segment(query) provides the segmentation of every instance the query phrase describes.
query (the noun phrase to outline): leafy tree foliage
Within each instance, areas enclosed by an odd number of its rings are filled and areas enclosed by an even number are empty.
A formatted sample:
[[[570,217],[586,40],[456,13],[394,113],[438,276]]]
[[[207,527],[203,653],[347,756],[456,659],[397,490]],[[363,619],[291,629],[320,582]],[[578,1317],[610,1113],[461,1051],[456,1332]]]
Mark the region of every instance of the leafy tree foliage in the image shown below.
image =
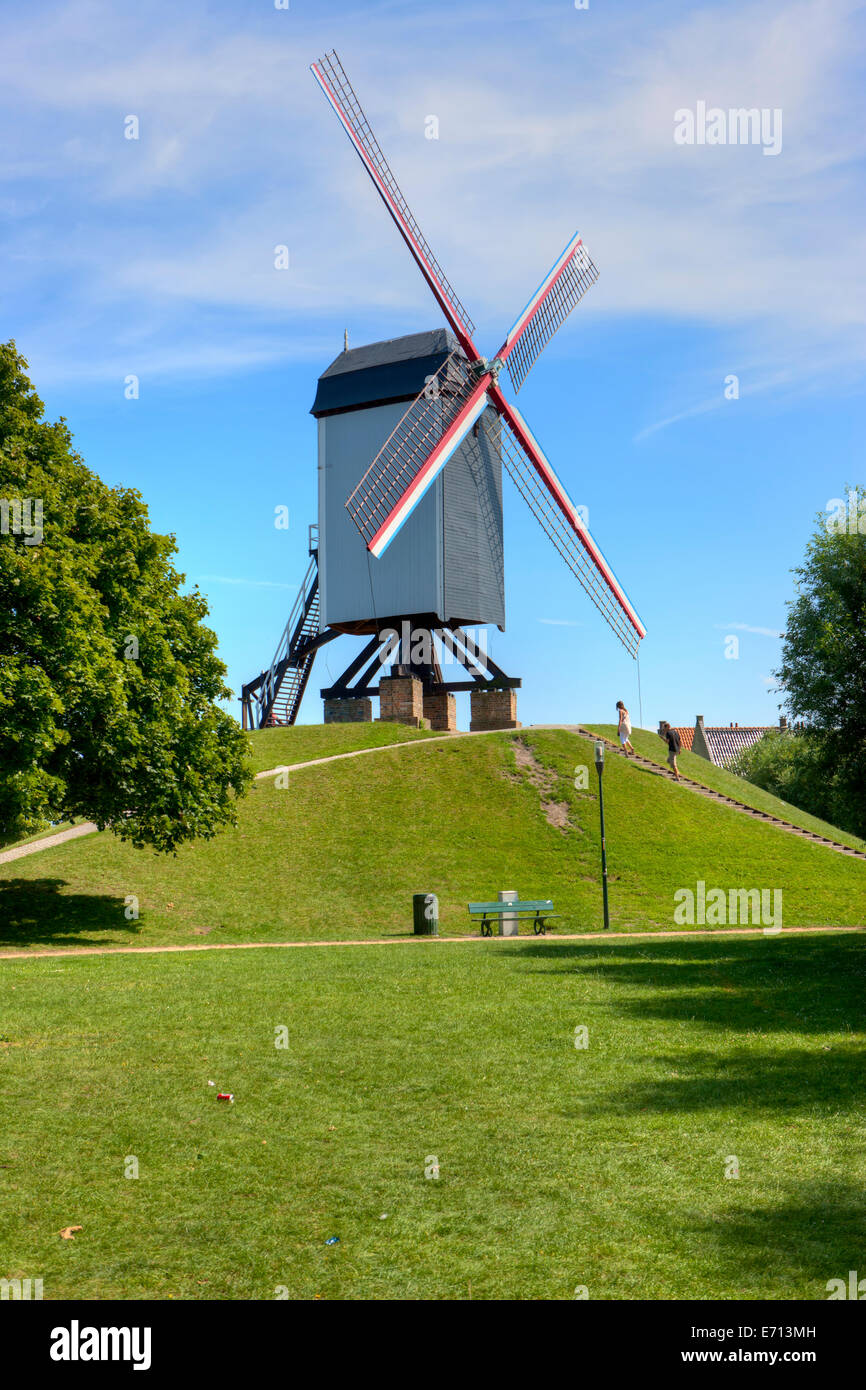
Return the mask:
[[[804,734],[765,738],[740,760],[737,771],[799,806],[866,838],[866,488],[848,488],[846,502],[827,519],[819,518],[817,528],[809,542],[803,564],[795,570],[797,593],[790,606],[780,668],[775,674],[784,693],[789,717],[806,723]]]
[[[107,487],[75,453],[65,420],[50,424],[26,374],[27,365],[11,342],[0,346],[0,838],[8,840],[42,828],[46,822],[84,816],[137,845],[169,852],[195,837],[209,837],[235,820],[235,799],[249,784],[246,741],[239,725],[214,702],[229,697],[224,667],[215,654],[216,635],[202,623],[208,608],[200,592],[181,593],[184,577],[174,568],[175,538],[151,533],[146,507],[135,490]]]
[[[732,770],[781,799],[833,824],[854,829],[840,820],[837,790],[832,775],[828,776],[821,740],[805,732],[801,733],[770,731],[756,743],[742,751],[732,766]]]

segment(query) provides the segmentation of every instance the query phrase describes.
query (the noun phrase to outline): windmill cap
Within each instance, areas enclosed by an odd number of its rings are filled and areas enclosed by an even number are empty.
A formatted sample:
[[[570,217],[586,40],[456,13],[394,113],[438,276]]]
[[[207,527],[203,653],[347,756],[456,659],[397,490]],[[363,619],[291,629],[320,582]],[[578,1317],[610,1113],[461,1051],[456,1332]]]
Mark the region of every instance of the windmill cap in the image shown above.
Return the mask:
[[[460,348],[456,338],[448,328],[436,329],[364,345],[341,352],[320,377],[311,413],[317,418],[349,410],[402,401],[412,401],[424,388],[427,377],[435,374],[449,355]]]

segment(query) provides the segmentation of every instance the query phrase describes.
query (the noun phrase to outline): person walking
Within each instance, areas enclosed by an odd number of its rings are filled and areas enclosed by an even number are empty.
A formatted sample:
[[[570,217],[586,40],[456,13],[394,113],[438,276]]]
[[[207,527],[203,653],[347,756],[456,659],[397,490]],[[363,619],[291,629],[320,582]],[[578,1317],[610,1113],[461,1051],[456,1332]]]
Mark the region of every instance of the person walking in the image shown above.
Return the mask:
[[[671,727],[668,721],[661,721],[659,729],[659,736],[668,744],[668,763],[678,783],[681,779],[677,764],[677,757],[681,750],[681,738],[677,729]]]
[[[618,736],[623,750],[627,756],[636,753],[630,741],[630,735],[632,730],[629,712],[621,700],[616,703],[616,708],[618,712]]]

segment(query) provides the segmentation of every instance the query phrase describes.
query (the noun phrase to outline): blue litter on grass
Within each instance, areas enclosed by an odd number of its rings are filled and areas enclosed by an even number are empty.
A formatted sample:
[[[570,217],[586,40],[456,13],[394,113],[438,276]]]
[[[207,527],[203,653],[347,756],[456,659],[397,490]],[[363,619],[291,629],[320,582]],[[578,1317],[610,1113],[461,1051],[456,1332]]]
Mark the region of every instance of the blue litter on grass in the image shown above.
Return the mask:
[[[326,1240],[325,1245],[334,1245],[340,1242],[340,1237],[332,1236]]]

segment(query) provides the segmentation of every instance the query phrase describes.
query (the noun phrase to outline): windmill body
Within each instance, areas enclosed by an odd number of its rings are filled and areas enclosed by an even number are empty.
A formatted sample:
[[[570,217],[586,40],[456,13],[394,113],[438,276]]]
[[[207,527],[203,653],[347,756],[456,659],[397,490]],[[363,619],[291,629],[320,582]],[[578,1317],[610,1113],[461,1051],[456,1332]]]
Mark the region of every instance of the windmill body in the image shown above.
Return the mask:
[[[312,412],[318,423],[318,561],[320,592],[319,628],[366,635],[401,626],[406,618],[423,627],[505,624],[501,458],[494,439],[480,428],[460,445],[380,560],[371,557],[344,503],[415,398],[459,347],[450,331],[439,329],[344,351],[320,377]]]

